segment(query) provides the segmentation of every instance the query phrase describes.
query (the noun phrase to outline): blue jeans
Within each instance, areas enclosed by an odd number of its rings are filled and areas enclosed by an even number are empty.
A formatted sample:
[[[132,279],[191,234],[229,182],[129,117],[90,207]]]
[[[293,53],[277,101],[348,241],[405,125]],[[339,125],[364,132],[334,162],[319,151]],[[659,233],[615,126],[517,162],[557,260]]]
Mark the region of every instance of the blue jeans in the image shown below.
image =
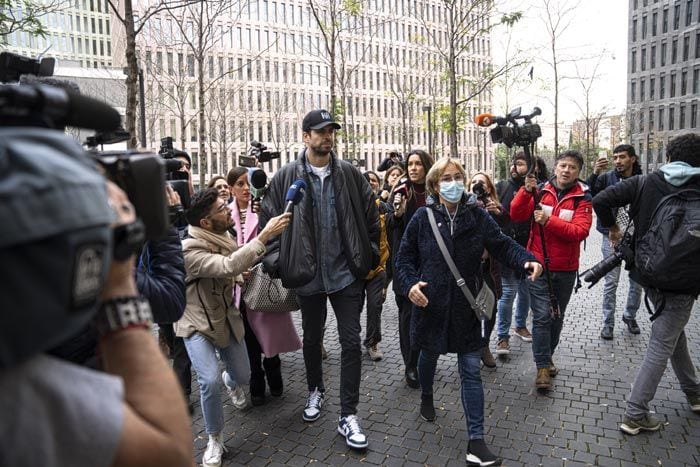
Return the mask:
[[[551,272],[552,287],[559,304],[560,315],[556,320],[550,316],[550,301],[548,283],[545,272],[535,281],[528,281],[530,293],[531,308],[533,313],[533,328],[532,332],[533,338],[532,346],[534,359],[537,368],[548,368],[555,350],[559,342],[566,307],[570,299],[576,276],[576,271],[568,271],[564,272]]]
[[[603,314],[603,325],[614,326],[614,317],[616,305],[616,293],[621,272],[621,267],[618,266],[607,274],[604,279]],[[622,317],[629,319],[635,319],[641,302],[643,291],[642,286],[636,283],[630,277],[626,308]],[[607,235],[603,235],[602,248],[603,257],[606,258],[613,253],[613,249],[610,243]]]
[[[224,424],[223,409],[221,399],[220,373],[216,349],[232,382],[235,386],[248,385],[250,376],[250,367],[246,347],[244,342],[237,343],[231,336],[229,346],[222,348],[217,347],[200,333],[195,333],[184,340],[192,365],[196,372],[200,389],[201,405],[207,434],[215,435],[221,432]]]
[[[480,373],[481,357],[481,350],[469,353],[457,353],[459,370],[461,381],[461,396],[468,434],[470,440],[484,439],[484,392]],[[439,354],[434,354],[421,349],[418,361],[418,372],[422,393],[428,395],[433,394],[433,385],[435,372]]]
[[[515,273],[511,269],[503,267],[501,276],[502,286],[502,293],[501,297],[498,301],[497,307],[498,325],[497,330],[499,339],[509,339],[509,334],[512,318],[513,304],[517,295],[517,300],[515,308],[515,328],[526,328],[526,321],[530,306],[530,301],[529,290],[526,277],[518,278]]]
[[[634,419],[643,418],[649,411],[649,403],[654,397],[658,385],[665,371],[669,358],[680,385],[681,390],[688,396],[700,395],[700,383],[696,376],[693,363],[690,356],[684,329],[689,320],[695,298],[689,295],[666,295],[664,308],[660,315],[652,322],[651,332],[646,354],[637,374],[627,402],[626,415]],[[648,296],[655,305],[662,295],[649,289]]]

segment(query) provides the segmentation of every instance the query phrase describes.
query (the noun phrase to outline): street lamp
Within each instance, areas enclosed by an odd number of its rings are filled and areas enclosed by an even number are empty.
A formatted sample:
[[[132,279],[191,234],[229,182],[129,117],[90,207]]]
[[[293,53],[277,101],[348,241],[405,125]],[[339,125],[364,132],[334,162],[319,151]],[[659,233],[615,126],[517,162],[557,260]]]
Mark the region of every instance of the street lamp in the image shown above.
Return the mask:
[[[431,117],[432,109],[432,105],[425,105],[422,107],[422,111],[427,112],[428,134],[428,151],[430,155],[434,157],[433,150],[432,121]]]

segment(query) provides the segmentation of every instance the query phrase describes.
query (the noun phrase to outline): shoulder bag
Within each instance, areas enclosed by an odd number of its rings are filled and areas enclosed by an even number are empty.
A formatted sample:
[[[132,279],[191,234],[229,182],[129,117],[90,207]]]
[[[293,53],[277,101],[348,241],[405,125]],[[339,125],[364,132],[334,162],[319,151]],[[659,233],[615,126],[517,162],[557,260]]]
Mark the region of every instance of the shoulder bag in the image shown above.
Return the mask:
[[[488,286],[485,281],[482,281],[482,285],[476,299],[472,294],[467,286],[465,281],[461,276],[454,262],[449,253],[437,226],[434,215],[431,208],[426,208],[430,224],[434,235],[442,254],[458,285],[465,296],[472,309],[481,323],[481,332],[482,338],[486,338],[486,324],[490,319],[492,315],[495,302],[495,297],[492,291]]]

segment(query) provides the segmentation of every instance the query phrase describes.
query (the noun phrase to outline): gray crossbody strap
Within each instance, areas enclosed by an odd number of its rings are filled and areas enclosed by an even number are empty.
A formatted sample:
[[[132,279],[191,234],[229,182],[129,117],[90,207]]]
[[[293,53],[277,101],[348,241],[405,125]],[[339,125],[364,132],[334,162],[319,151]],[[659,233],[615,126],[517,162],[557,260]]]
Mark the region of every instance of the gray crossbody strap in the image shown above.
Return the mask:
[[[426,208],[430,224],[434,235],[443,256],[457,283],[474,311],[480,319],[482,318],[479,314],[480,307],[477,304],[472,294],[466,285],[465,280],[461,277],[457,268],[453,260],[449,254],[443,239],[438,229],[432,209]]]

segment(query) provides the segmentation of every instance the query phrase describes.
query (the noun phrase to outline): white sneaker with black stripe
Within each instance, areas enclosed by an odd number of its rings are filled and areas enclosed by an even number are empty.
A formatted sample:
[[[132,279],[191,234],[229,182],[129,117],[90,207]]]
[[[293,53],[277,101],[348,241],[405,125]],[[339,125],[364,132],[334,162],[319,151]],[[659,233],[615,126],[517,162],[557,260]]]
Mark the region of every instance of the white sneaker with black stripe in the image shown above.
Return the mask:
[[[324,392],[319,391],[317,387],[314,391],[310,392],[302,415],[303,420],[307,422],[311,422],[316,421],[320,417],[321,411],[324,401]]]
[[[346,444],[353,449],[365,449],[368,445],[367,439],[359,423],[359,418],[355,415],[349,415],[344,417],[340,416],[338,424],[338,433],[344,436],[346,440]]]

